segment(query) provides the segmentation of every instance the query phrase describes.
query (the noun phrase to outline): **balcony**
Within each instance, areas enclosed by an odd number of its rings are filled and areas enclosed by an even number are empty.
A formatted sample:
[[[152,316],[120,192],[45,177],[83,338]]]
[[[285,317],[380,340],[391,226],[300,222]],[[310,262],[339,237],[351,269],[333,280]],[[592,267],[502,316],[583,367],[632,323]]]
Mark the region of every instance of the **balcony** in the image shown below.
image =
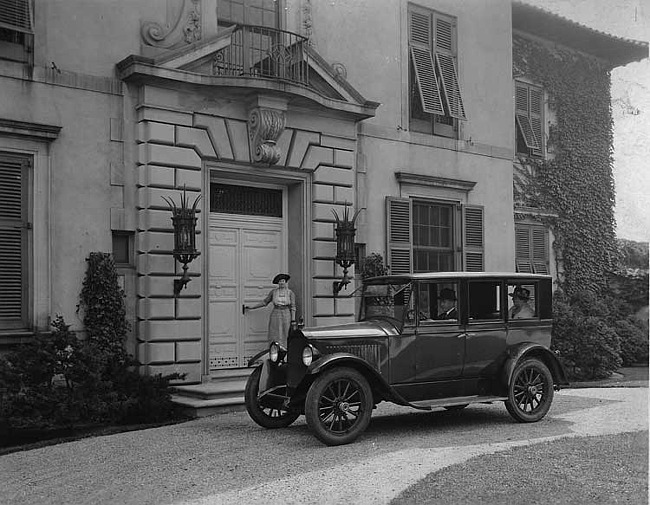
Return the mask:
[[[216,53],[212,62],[212,74],[217,76],[252,77],[287,81],[307,86],[309,85],[308,59],[306,48],[309,39],[294,33],[262,26],[244,25],[237,25],[231,35],[231,44]]]

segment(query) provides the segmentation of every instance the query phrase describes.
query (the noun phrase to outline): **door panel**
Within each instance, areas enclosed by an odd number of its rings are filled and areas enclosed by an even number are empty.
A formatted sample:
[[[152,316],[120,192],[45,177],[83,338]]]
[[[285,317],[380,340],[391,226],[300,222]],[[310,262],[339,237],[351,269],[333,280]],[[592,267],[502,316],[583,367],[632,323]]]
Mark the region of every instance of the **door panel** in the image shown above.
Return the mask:
[[[461,378],[465,353],[465,332],[457,325],[448,326],[443,324],[422,324],[418,327],[416,340],[417,352],[417,362],[416,369],[418,382],[425,382],[454,379]]]
[[[209,348],[210,370],[247,366],[248,360],[267,346],[267,333],[269,316],[272,309],[270,306],[242,313],[242,305],[261,302],[273,287],[271,280],[278,272],[283,271],[283,236],[281,219],[239,218],[235,220],[217,219],[213,216],[209,231]]]

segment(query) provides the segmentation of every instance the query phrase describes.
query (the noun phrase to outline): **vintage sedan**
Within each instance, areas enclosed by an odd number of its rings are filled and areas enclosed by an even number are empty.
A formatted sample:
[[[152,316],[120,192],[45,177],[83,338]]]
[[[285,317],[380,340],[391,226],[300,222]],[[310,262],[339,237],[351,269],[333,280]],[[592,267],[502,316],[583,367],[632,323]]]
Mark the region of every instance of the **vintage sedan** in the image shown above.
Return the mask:
[[[267,350],[251,359],[249,365],[256,367],[247,381],[245,400],[248,413],[255,422],[266,428],[287,427],[304,413],[309,428],[318,439],[328,445],[346,444],[356,439],[368,426],[373,408],[383,400],[423,410],[438,408],[460,410],[470,404],[503,401],[509,414],[518,422],[536,422],[549,412],[555,391],[567,383],[562,366],[550,348],[552,320],[552,280],[550,276],[513,273],[484,273],[450,272],[383,276],[365,280],[359,292],[361,297],[358,322],[334,326],[297,329],[289,335],[287,350],[274,341]]]

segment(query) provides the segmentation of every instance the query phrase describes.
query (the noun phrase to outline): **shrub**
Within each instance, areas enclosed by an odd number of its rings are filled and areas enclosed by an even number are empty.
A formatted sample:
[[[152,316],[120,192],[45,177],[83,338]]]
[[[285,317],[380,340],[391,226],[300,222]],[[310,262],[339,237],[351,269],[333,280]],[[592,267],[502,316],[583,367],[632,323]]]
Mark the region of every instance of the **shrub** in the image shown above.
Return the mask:
[[[647,363],[649,358],[648,347],[649,343],[648,338],[648,333],[640,322],[631,317],[616,322],[615,329],[620,339],[621,347],[621,356],[623,366],[629,366],[639,363]]]
[[[560,358],[569,376],[569,380],[596,380],[608,377],[622,365],[620,339],[612,324],[612,320],[617,312],[617,308],[607,304],[607,300],[591,292],[585,291],[577,294],[569,300],[561,293],[557,293],[554,302],[553,348],[560,352]]]
[[[38,430],[85,425],[128,424],[159,422],[177,417],[178,411],[170,399],[169,384],[171,380],[182,378],[180,374],[144,376],[138,373],[139,364],[125,351],[125,342],[128,326],[125,318],[124,295],[118,285],[114,262],[109,254],[93,253],[88,257],[88,270],[84,282],[79,309],[83,311],[87,335],[85,340],[78,339],[60,315],[52,322],[52,333],[37,334],[31,342],[0,358],[0,436],[4,439],[24,430]]]
[[[371,254],[363,258],[361,266],[361,275],[362,279],[377,276],[388,275],[389,271],[388,267],[385,266],[383,258],[381,254],[377,253],[371,253]]]

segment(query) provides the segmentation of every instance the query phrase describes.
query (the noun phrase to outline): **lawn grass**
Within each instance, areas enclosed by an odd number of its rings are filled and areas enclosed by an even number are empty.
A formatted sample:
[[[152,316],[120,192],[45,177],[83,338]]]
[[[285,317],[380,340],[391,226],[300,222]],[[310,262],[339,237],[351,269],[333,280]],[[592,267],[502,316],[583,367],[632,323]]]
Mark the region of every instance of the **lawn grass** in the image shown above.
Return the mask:
[[[394,505],[413,504],[433,504],[530,505],[607,504],[648,505],[648,431],[593,437],[568,438],[558,441],[516,448],[491,455],[476,457],[462,464],[452,466],[430,475],[405,491],[390,503]]]

